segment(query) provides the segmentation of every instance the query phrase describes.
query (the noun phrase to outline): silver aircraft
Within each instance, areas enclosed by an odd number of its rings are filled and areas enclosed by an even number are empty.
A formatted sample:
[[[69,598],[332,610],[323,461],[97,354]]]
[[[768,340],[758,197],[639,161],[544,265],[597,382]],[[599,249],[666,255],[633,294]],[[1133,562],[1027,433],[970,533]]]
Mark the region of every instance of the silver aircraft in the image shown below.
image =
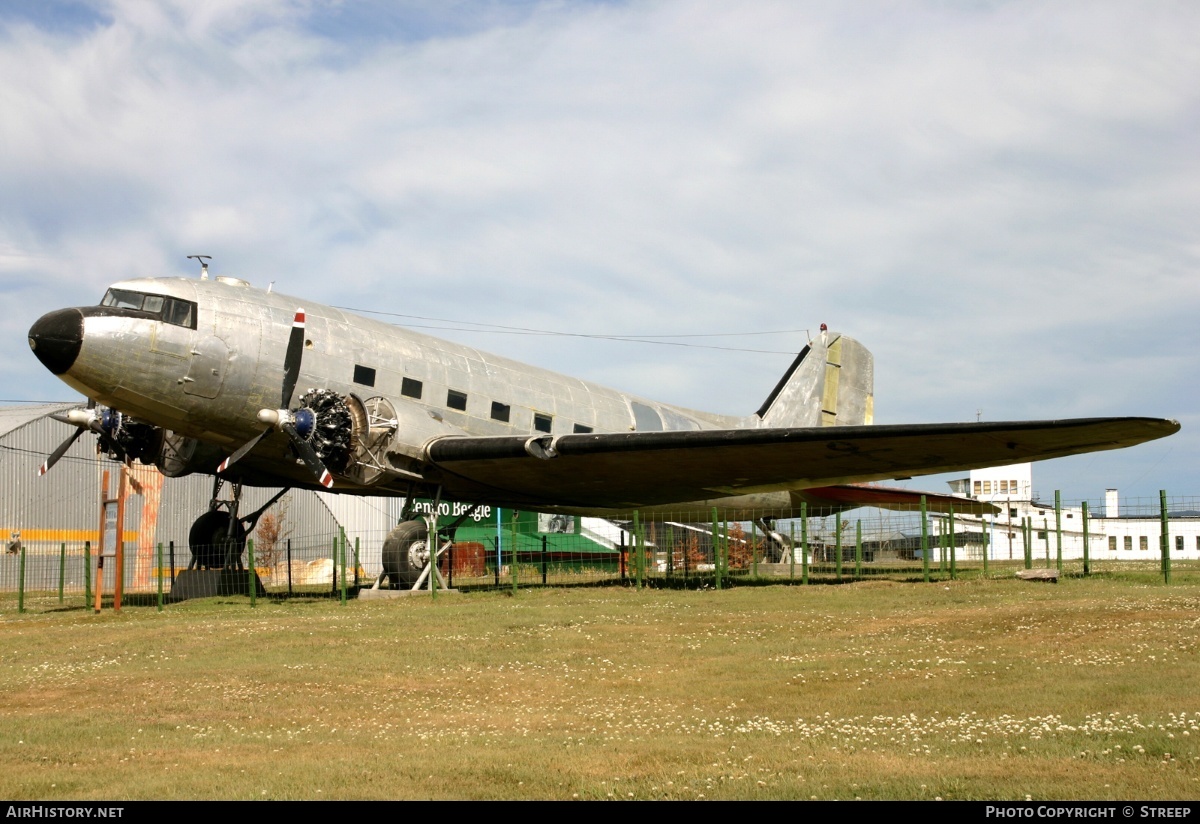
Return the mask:
[[[209,277],[206,263],[201,278],[132,279],[112,284],[99,305],[52,311],[32,324],[28,343],[43,365],[91,401],[61,418],[79,428],[45,461],[43,473],[87,430],[98,434],[100,449],[118,460],[154,464],[169,478],[199,472],[215,475],[212,507],[193,526],[191,544],[241,539],[256,517],[236,512],[241,485],[326,489],[340,493],[420,497],[558,513],[607,516],[640,511],[641,516],[706,519],[714,506],[729,520],[787,515],[804,503],[833,509],[912,502],[913,492],[852,484],[1015,463],[1129,446],[1175,433],[1177,421],[1146,418],[1102,418],[1025,422],[873,425],[873,360],[868,350],[847,336],[825,330],[802,351],[756,412],[740,417],[702,412],[646,399],[321,305],[258,289],[237,278]],[[384,544],[384,570],[395,582],[411,582],[428,558],[423,522],[405,519]],[[971,511],[972,501],[929,495],[932,507]],[[233,501],[219,501],[222,482],[232,484]]]

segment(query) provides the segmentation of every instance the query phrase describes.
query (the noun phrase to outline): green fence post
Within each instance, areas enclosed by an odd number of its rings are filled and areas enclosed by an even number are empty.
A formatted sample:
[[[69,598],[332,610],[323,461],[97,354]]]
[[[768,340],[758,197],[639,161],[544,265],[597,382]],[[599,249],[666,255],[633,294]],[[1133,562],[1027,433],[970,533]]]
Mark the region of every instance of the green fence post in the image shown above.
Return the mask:
[[[758,557],[756,543],[756,525],[754,521],[751,521],[751,531],[750,550],[752,554],[752,579],[758,580]]]
[[[982,537],[981,541],[983,558],[983,574],[984,578],[988,578],[989,534],[985,517],[981,516],[980,520],[981,524],[981,533]]]
[[[789,580],[794,582],[795,562],[795,526],[794,519],[789,521]]]
[[[1048,525],[1048,521],[1043,517],[1043,530],[1044,541],[1045,563],[1048,569],[1050,565],[1050,546]]]
[[[809,582],[809,555],[808,532],[808,522],[807,503],[801,502],[801,551],[802,573],[802,584],[806,586]]]
[[[633,514],[635,563],[636,577],[636,587],[639,591],[643,588],[644,578],[644,542],[642,536],[639,511],[635,510]]]
[[[247,570],[250,604],[252,608],[256,608],[256,574],[254,556],[254,543],[252,538],[246,540],[248,566]]]
[[[331,594],[337,594],[337,576],[336,572],[338,563],[338,539],[336,535],[332,538],[331,555]]]
[[[83,571],[85,594],[85,607],[92,603],[91,588],[91,567],[90,560],[91,556],[90,547],[90,541],[85,541],[83,560]]]
[[[514,510],[510,521],[511,541],[511,557],[510,572],[512,592],[515,596],[518,591],[518,558],[517,535],[517,522],[518,512]]]
[[[711,536],[713,559],[715,588],[720,590],[721,586],[719,568],[719,549],[718,516],[716,507],[711,507]]]
[[[544,587],[547,583],[547,576],[548,572],[547,563],[547,548],[548,540],[547,536],[543,534],[541,537],[541,570],[542,584]]]
[[[354,544],[353,564],[354,576],[354,585],[357,589],[360,584],[359,576],[360,558],[360,548],[359,544],[360,540],[360,536],[356,536]],[[453,575],[453,570],[451,569],[449,574]]]
[[[1085,577],[1090,575],[1089,531],[1089,516],[1088,501],[1082,502],[1082,520],[1083,542],[1083,573]]]
[[[929,537],[927,503],[927,497],[923,494],[920,497],[921,537],[921,546],[923,570],[923,578],[925,583],[930,583],[929,544]]]
[[[728,520],[722,519],[720,523],[720,551],[719,555],[720,561],[718,568],[719,579],[722,587],[730,581],[729,576],[729,527]]]
[[[1055,490],[1055,507],[1056,529],[1056,567],[1060,576],[1063,568],[1062,557],[1062,536],[1061,495],[1060,490]]]
[[[842,583],[843,577],[842,548],[842,527],[840,519],[840,514],[835,514],[835,558],[836,580],[838,583]]]
[[[18,613],[24,613],[24,593],[26,562],[26,550],[22,541],[20,547],[19,558],[18,581]]]
[[[341,603],[344,607],[347,602],[347,578],[346,574],[347,558],[347,542],[345,532],[343,527],[339,527],[340,537],[340,571],[341,575],[340,586],[340,597]],[[436,567],[431,571],[431,575],[436,569],[437,556],[436,555],[436,539],[431,546],[433,550],[433,561]],[[436,590],[436,576],[434,586]]]
[[[861,518],[856,521],[856,536],[855,559],[855,576],[856,580],[862,578],[862,535]]]
[[[1022,532],[1024,544],[1024,565],[1027,570],[1032,569],[1032,516],[1022,517]]]
[[[66,545],[64,541],[60,546],[59,582],[58,591],[58,600],[61,605],[64,601],[65,571],[66,567]]]
[[[949,538],[950,566],[950,574],[951,580],[956,580],[957,574],[956,560],[957,556],[957,543],[956,534],[955,515],[953,506],[949,506],[949,520],[948,524]]]
[[[1165,490],[1160,490],[1161,551],[1163,576],[1165,584],[1170,584],[1171,566],[1169,550],[1169,523]]]
[[[674,565],[673,560],[676,546],[672,526],[667,526],[666,531],[666,538],[667,554],[666,558],[667,570],[667,574],[668,578],[674,578]]]
[[[161,542],[158,542],[156,550],[157,580],[157,610],[162,613],[163,610],[163,547]]]

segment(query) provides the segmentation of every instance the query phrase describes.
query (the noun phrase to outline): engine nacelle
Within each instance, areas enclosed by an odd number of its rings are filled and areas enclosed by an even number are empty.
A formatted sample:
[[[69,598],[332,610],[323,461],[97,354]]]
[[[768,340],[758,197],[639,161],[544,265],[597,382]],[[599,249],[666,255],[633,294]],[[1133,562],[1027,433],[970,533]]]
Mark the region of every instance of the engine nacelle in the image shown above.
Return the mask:
[[[213,472],[225,455],[216,447],[186,436],[163,429],[161,447],[152,461],[162,474],[172,478],[181,477],[197,472]]]

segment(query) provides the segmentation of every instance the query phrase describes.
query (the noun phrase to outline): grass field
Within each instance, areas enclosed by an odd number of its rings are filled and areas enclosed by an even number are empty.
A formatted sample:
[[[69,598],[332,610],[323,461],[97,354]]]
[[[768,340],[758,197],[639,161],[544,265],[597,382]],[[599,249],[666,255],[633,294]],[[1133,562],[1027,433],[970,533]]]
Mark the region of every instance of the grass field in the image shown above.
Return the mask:
[[[94,614],[32,599],[18,616],[14,597],[0,601],[0,797],[11,799],[665,798],[704,799],[1192,799],[1200,797],[1199,584],[1100,577],[1051,585],[997,579],[925,584],[878,581],[838,586],[747,586],[721,591],[584,588],[416,597],[388,602],[279,601],[232,598]]]

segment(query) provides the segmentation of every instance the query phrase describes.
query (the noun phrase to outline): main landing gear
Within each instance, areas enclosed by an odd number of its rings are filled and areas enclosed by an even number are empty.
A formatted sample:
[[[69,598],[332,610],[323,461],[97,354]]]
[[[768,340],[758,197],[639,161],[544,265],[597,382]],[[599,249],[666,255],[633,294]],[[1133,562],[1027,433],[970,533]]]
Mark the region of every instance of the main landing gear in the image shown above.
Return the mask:
[[[210,508],[194,521],[189,532],[189,548],[192,556],[188,568],[178,574],[172,588],[172,600],[220,595],[249,594],[249,577],[243,561],[247,535],[254,529],[263,513],[289,490],[283,488],[262,507],[246,516],[239,517],[242,484],[230,483],[230,497],[222,497],[223,488],[227,482],[215,476]],[[265,595],[265,591],[255,572],[254,583],[258,594]]]
[[[476,511],[478,505],[472,506],[447,526],[439,527],[437,522],[441,491],[435,498],[430,514],[422,518],[413,518],[411,494],[400,523],[390,531],[382,547],[382,572],[372,588],[372,592],[379,591],[385,579],[392,589],[415,591],[422,589],[432,576],[436,576],[437,586],[442,589],[448,588],[435,560],[451,550],[456,529]]]

